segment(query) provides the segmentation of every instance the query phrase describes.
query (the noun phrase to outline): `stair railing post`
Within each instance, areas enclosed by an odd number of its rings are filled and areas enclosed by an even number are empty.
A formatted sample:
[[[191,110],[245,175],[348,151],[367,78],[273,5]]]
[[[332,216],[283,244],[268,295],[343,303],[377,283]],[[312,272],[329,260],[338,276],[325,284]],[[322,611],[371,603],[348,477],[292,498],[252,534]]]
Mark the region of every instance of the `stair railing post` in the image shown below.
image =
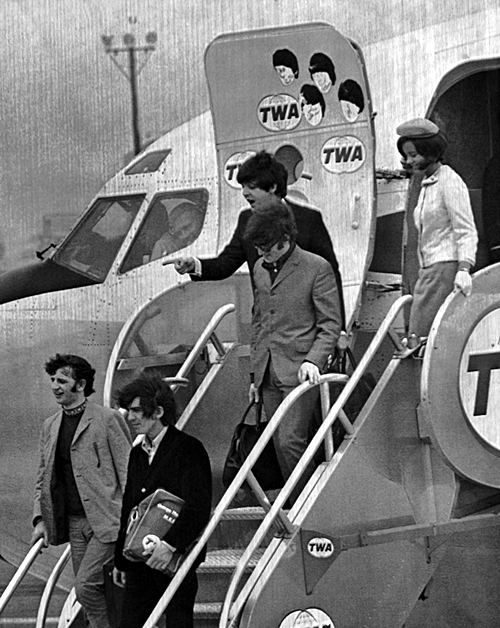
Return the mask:
[[[210,339],[219,356],[219,359],[221,359],[225,356],[226,352],[226,351],[223,344],[219,339],[215,332],[215,331],[210,335]]]
[[[71,553],[72,552],[69,543],[57,562],[50,575],[45,586],[41,599],[37,615],[36,624],[35,628],[44,628],[47,616],[49,604],[55,587],[61,573],[68,561]]]
[[[290,521],[283,509],[281,509],[273,523],[277,536],[289,538],[293,535],[296,529]],[[248,471],[246,481],[250,486],[256,497],[266,512],[269,512],[271,508],[271,504],[252,471]]]
[[[356,434],[356,429],[350,422],[343,409],[344,405],[363,375],[386,335],[391,331],[391,327],[396,317],[404,305],[412,301],[411,295],[403,295],[393,304],[362,358],[349,379],[346,374],[345,379],[349,381],[328,412],[326,417],[309,444],[300,461],[290,476],[258,528],[240,560],[231,580],[221,614],[220,626],[231,628],[237,624],[239,615],[244,604],[240,599],[233,609],[233,601],[244,570],[256,547],[260,545],[275,518],[298,481],[304,466],[312,460],[314,454],[331,429],[334,421],[340,419],[347,432],[346,439]],[[284,400],[271,419],[263,434],[266,434],[271,425],[277,426],[277,415],[285,414],[289,406],[301,393],[302,385],[298,387]],[[338,381],[339,375],[334,379],[330,374],[331,381]],[[327,376],[321,376],[323,381],[327,381]],[[249,457],[253,457],[253,449]]]
[[[330,388],[328,382],[322,382],[320,385],[320,394],[321,406],[322,420],[323,422],[326,418],[330,409]],[[326,461],[329,462],[333,458],[334,452],[334,446],[333,435],[332,430],[329,430],[326,435],[324,440],[325,454]]]
[[[43,546],[43,538],[41,538],[31,547],[10,581],[2,594],[0,598],[0,616],[9,601],[22,580],[39,553],[40,553]]]

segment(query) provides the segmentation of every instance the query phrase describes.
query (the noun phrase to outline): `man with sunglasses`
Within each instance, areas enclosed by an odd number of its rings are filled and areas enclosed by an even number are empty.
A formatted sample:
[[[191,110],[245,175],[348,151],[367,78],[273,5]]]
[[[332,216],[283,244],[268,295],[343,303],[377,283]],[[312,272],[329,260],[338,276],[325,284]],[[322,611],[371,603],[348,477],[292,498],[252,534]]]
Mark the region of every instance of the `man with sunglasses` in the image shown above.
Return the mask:
[[[296,243],[296,228],[293,216],[286,206],[277,201],[263,209],[256,209],[249,218],[244,237],[255,246],[260,257],[254,265],[255,300],[252,318],[251,371],[250,400],[258,401],[261,395],[266,414],[270,419],[284,399],[298,385],[308,381],[313,385],[319,382],[320,373],[339,338],[342,323],[339,296],[332,268],[323,258],[302,249]],[[316,386],[301,396],[284,417],[273,436],[277,456],[284,479],[288,479],[307,447],[310,421],[320,389]],[[314,471],[314,463],[310,463],[290,496],[293,503]]]

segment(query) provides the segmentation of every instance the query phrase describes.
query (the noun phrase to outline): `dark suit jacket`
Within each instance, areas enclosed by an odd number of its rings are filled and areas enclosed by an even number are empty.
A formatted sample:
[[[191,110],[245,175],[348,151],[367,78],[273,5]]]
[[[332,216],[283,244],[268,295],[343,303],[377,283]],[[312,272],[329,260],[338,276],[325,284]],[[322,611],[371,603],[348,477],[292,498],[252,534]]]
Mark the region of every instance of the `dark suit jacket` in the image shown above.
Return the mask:
[[[345,315],[342,291],[342,282],[338,262],[335,255],[330,237],[327,231],[320,212],[311,208],[286,201],[294,216],[297,228],[297,244],[303,249],[318,255],[330,263],[335,276],[340,304],[343,327],[345,327]],[[239,214],[237,226],[230,241],[216,258],[201,260],[202,270],[201,277],[192,276],[192,280],[222,280],[232,275],[241,266],[247,261],[253,284],[253,269],[258,257],[255,247],[244,239],[245,229],[252,212],[250,208],[244,210]]]
[[[322,369],[328,357],[333,351],[341,330],[340,308],[337,290],[332,270],[325,260],[297,246],[286,261],[272,284],[269,273],[262,265],[262,260],[257,261],[254,268],[255,300],[252,321],[251,363],[255,386],[260,387],[270,356],[276,374],[282,383],[289,386],[298,386],[298,371],[303,361],[312,362]]]
[[[162,488],[183,499],[185,504],[178,518],[167,533],[163,540],[182,553],[199,535],[210,518],[212,491],[212,482],[210,464],[207,452],[200,441],[170,425],[158,448],[150,466],[147,455],[140,444],[134,446],[130,455],[127,480],[123,501],[120,529],[115,551],[115,566],[122,571],[132,569],[136,563],[129,561],[122,554],[128,517],[132,508],[158,488]],[[197,559],[195,566],[204,560],[204,552]]]

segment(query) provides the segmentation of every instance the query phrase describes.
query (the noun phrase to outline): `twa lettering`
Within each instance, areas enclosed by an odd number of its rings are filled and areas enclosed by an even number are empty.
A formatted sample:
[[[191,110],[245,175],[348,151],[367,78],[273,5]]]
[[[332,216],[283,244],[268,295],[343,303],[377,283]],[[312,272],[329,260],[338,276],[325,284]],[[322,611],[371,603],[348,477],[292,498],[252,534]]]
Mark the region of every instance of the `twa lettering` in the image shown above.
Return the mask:
[[[363,154],[362,145],[359,144],[354,146],[338,146],[324,149],[324,153],[325,157],[324,162],[326,166],[329,163],[333,154],[336,163],[359,160],[363,160]]]
[[[240,165],[253,155],[255,155],[255,151],[245,151],[243,152],[238,152],[231,155],[227,160],[224,166],[224,178],[227,184],[236,189],[241,187],[237,181],[237,175]]]
[[[491,377],[491,371],[500,369],[500,352],[479,353],[469,356],[468,372],[478,372],[478,376],[475,400],[474,409],[474,416],[481,416],[487,414]]]
[[[258,109],[258,118],[260,123],[268,130],[275,132],[294,129],[300,122],[301,118],[301,113],[298,101],[290,95],[284,94],[265,97],[260,103]]]
[[[334,137],[326,141],[321,150],[321,157],[322,163],[326,170],[333,173],[348,173],[353,172],[360,168],[365,161],[365,148],[362,142],[358,138],[351,136],[346,136],[342,137]]]

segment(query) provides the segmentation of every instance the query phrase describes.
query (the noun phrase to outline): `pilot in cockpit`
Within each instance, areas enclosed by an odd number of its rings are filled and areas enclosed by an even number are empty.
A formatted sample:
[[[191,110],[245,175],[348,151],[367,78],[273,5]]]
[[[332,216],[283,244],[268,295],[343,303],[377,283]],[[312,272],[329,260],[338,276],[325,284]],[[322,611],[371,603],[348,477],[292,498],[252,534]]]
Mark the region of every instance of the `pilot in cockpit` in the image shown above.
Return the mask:
[[[169,212],[169,227],[157,241],[152,250],[151,261],[161,257],[180,250],[192,243],[200,233],[203,224],[204,214],[196,204],[191,201],[184,200]]]

